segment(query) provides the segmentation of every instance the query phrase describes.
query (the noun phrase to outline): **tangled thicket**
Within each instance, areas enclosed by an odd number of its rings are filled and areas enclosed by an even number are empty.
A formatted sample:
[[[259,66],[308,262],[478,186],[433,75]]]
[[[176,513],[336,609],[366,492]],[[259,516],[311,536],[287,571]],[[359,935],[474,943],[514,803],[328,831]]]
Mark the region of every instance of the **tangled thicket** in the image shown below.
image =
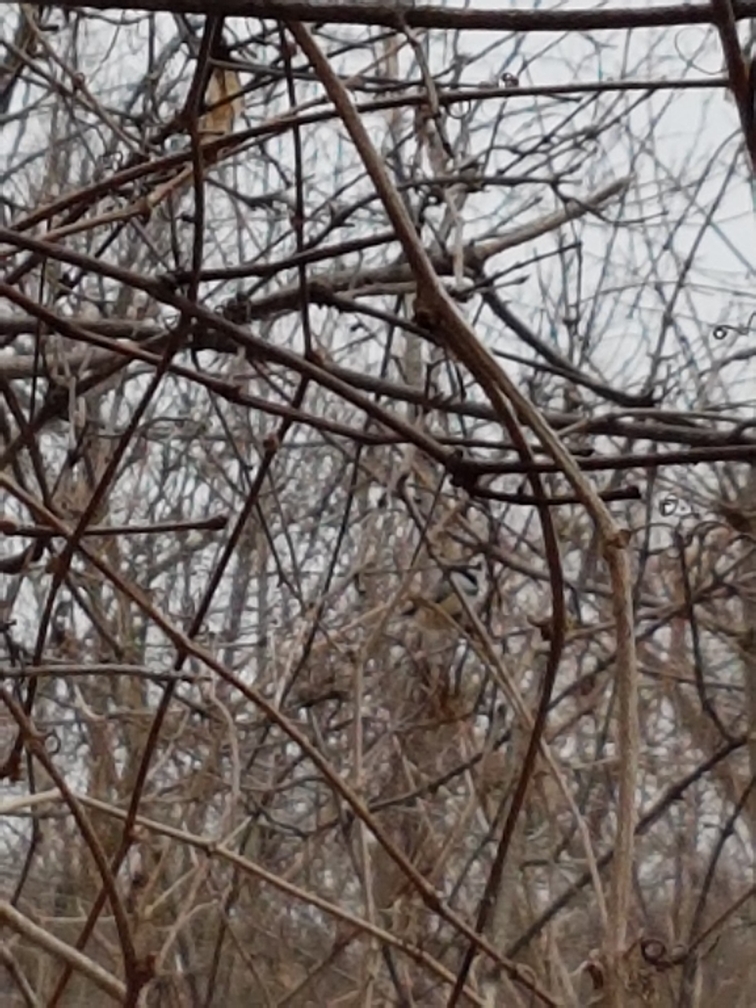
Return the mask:
[[[0,985],[4,1005],[369,1005],[752,1005],[756,994],[751,935],[756,804],[756,557],[751,160],[756,144],[743,67],[750,21],[735,22],[729,1],[633,10],[490,10],[384,4],[224,3],[110,3],[0,4],[0,285],[2,830]],[[483,590],[453,623],[432,602],[454,565],[480,561]]]

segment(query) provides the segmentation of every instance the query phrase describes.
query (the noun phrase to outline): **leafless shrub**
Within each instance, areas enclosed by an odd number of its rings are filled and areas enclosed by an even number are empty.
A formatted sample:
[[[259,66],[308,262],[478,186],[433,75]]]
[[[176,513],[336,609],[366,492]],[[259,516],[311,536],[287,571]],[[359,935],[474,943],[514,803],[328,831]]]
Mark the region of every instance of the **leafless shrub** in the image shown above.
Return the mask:
[[[1,164],[2,602],[2,987],[4,1004],[351,1005],[751,1005],[756,991],[750,954],[756,748],[752,257],[743,197],[756,144],[747,80],[730,7],[565,12],[270,3],[244,18],[233,3],[128,9],[110,5],[4,5],[0,97]],[[476,596],[461,594],[453,568],[479,564]],[[735,104],[723,100],[722,52]]]

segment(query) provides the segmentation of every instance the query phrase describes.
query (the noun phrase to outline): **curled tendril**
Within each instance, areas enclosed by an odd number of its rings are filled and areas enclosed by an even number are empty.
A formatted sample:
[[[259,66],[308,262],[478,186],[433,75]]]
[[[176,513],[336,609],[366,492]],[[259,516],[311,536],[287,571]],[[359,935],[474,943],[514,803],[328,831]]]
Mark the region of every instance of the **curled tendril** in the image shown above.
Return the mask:
[[[712,331],[712,335],[715,340],[722,340],[730,333],[737,335],[747,335],[753,328],[754,321],[756,318],[756,310],[749,317],[748,322],[744,325],[719,324],[714,327]]]
[[[54,756],[59,754],[61,749],[61,740],[57,733],[53,730],[49,730],[43,735],[42,740],[43,744],[48,755]]]
[[[451,108],[447,109],[446,114],[452,119],[459,121],[461,121],[470,115],[472,108],[472,103],[468,102],[459,102],[456,108]]]
[[[646,962],[652,965],[659,966],[663,966],[669,964],[669,957],[666,945],[663,941],[653,938],[648,938],[641,941],[640,945],[641,949],[641,953]]]
[[[675,495],[669,494],[660,501],[659,508],[660,512],[664,517],[668,517],[674,514],[677,509],[679,501]]]

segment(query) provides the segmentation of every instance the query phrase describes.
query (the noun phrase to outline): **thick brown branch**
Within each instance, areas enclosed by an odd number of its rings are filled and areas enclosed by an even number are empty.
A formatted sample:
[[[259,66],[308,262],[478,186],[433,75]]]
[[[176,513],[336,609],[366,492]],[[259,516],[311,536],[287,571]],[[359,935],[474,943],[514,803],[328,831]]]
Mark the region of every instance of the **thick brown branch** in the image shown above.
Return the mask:
[[[424,6],[415,7],[403,2],[356,3],[312,2],[308,0],[208,0],[84,0],[63,0],[55,6],[70,10],[125,10],[164,11],[181,14],[268,18],[287,22],[359,24],[397,27],[400,16],[409,27],[484,31],[543,32],[605,30],[704,24],[714,21],[710,3],[662,5],[639,8],[623,7],[616,9],[590,7],[568,10],[497,10]],[[737,18],[744,19],[756,15],[756,1],[742,0],[738,5]],[[45,0],[31,0],[30,6],[45,6]]]

